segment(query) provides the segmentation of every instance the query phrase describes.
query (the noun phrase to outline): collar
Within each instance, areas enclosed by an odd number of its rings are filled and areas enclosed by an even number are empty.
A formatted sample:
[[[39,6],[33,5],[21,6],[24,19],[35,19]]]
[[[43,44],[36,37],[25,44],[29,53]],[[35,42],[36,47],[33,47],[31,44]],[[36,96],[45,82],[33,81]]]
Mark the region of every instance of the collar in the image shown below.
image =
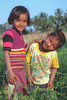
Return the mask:
[[[11,28],[14,29],[21,37],[22,33],[15,28]]]
[[[39,45],[40,44],[36,43],[36,48],[39,53],[39,54],[44,55],[46,55],[50,53],[51,52],[43,52],[39,50]]]

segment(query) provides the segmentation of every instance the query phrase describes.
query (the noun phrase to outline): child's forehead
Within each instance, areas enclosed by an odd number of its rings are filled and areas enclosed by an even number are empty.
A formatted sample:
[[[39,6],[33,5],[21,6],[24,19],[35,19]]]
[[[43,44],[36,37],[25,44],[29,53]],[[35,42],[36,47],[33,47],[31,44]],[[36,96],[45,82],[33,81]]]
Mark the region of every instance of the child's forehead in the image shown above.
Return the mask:
[[[49,36],[49,39],[50,37],[53,41],[54,39],[58,41],[56,36]]]

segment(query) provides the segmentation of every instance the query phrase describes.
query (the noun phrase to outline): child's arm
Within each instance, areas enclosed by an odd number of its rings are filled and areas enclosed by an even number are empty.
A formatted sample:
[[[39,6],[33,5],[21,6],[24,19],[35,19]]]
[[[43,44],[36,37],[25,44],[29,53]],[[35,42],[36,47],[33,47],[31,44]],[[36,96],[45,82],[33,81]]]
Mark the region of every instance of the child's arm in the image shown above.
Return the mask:
[[[48,83],[47,88],[50,87],[52,89],[54,89],[53,85],[53,81],[56,74],[57,68],[52,68],[50,79]]]
[[[35,40],[34,40],[27,45],[25,49],[27,52],[29,48],[33,43],[38,43],[36,42],[41,43],[42,40],[37,40],[39,39]]]
[[[8,81],[10,84],[14,84],[15,80],[16,78],[17,80],[17,78],[13,71],[12,70],[10,61],[9,52],[7,49],[5,52],[4,50],[4,57],[6,65],[8,72]]]
[[[32,76],[31,77],[30,69],[30,65],[28,63],[27,72],[28,77],[28,81],[32,86],[34,82],[34,80]]]

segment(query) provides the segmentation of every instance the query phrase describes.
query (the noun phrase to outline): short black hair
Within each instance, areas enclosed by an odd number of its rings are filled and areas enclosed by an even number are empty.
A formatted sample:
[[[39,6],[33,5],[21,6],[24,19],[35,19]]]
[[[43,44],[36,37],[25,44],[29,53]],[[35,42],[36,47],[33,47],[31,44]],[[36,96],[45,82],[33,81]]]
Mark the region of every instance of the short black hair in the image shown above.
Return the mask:
[[[64,33],[60,30],[62,29],[58,30],[53,31],[55,32],[50,33],[49,37],[50,36],[55,36],[58,41],[59,46],[56,48],[59,48],[63,46],[66,42],[66,39]]]
[[[27,23],[28,27],[30,24],[30,18],[29,11],[27,10],[28,9],[23,6],[17,6],[13,8],[8,18],[8,22],[9,24],[13,24],[14,20],[14,19],[18,19],[20,15],[21,14],[25,14],[26,12],[28,16]]]

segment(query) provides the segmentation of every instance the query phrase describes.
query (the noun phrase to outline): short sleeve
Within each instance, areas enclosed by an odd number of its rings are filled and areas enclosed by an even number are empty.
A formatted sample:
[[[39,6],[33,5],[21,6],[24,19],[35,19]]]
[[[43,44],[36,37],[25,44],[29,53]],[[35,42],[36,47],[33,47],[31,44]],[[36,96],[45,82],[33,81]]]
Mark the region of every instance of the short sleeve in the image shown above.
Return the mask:
[[[31,53],[29,49],[26,55],[27,62],[30,63],[32,54]]]
[[[55,68],[59,68],[59,65],[57,53],[56,55],[52,60],[52,67]]]
[[[10,31],[6,31],[3,35],[2,40],[3,38],[3,50],[5,51],[6,50],[11,51],[13,40],[14,37],[12,32]]]

